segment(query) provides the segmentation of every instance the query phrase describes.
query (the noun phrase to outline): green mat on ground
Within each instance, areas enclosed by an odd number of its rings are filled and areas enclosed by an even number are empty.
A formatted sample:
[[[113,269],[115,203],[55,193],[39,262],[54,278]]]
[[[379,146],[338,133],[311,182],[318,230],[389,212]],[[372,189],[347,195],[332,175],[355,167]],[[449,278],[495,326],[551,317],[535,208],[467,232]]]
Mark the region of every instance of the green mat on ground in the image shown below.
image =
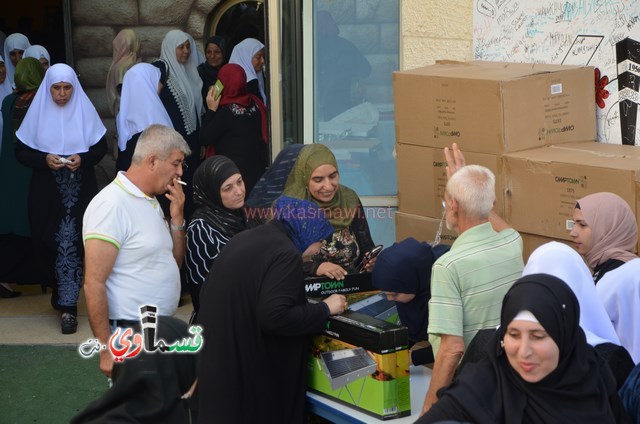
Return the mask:
[[[77,351],[77,346],[23,345],[0,345],[0,406],[2,423],[68,423],[71,417],[84,408],[92,401],[100,397],[107,389],[107,379],[99,370],[99,363],[97,355],[89,359],[82,358]]]

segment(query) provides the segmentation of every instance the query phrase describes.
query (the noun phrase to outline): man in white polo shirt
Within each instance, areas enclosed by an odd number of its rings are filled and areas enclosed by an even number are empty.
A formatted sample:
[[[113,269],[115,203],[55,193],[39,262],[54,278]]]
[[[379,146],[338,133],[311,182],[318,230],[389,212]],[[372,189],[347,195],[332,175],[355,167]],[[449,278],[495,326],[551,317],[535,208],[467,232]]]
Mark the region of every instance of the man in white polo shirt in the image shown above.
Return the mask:
[[[114,181],[102,190],[89,204],[83,219],[83,238],[85,245],[85,275],[84,288],[90,324],[94,335],[104,345],[108,345],[112,327],[125,327],[139,320],[139,310],[142,305],[156,305],[158,315],[173,315],[177,308],[180,295],[180,280],[179,269],[184,255],[185,241],[185,222],[183,212],[185,197],[180,181],[184,158],[191,153],[187,144],[179,133],[168,127],[160,125],[151,125],[140,135],[129,169],[125,172],[119,172]],[[100,370],[110,378],[113,367],[113,358],[108,348],[100,351]],[[170,200],[170,218],[166,218],[155,196],[164,195]]]

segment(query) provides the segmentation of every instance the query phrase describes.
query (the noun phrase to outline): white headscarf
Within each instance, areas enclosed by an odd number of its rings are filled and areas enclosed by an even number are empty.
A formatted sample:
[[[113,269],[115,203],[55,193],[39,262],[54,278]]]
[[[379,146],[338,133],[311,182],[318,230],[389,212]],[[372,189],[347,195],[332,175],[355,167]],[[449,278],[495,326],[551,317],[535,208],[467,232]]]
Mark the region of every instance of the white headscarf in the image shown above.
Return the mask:
[[[31,57],[39,60],[44,57],[48,62],[50,66],[51,64],[50,56],[46,48],[40,45],[32,45],[26,49],[23,54],[23,58]]]
[[[13,33],[7,37],[4,43],[4,58],[6,59],[5,64],[7,72],[7,77],[9,80],[12,87],[14,87],[14,83],[15,67],[10,59],[10,52],[14,50],[25,50],[30,47],[30,43],[27,37],[20,33]]]
[[[578,300],[580,307],[580,325],[585,333],[588,343],[593,346],[608,342],[620,345],[621,343],[602,303],[598,298],[590,271],[579,254],[569,246],[558,242],[549,242],[537,248],[531,255],[523,271],[523,276],[539,273],[549,274],[562,280],[572,289]]]
[[[4,98],[4,97],[12,93],[13,92],[12,85],[9,79],[8,75],[7,75],[4,81],[0,86],[0,103]],[[1,62],[5,63],[5,67],[7,66],[6,62],[2,56],[0,56],[0,62]],[[0,118],[1,120],[1,116],[0,114]]]
[[[167,86],[176,100],[180,109],[184,122],[187,134],[194,132],[200,122],[201,117],[204,113],[204,106],[201,93],[202,81],[197,70],[198,62],[197,46],[192,36],[180,30],[171,30],[166,35],[162,43],[160,58],[166,62],[168,66]],[[176,55],[176,48],[187,41],[190,41],[191,53],[187,61],[184,65],[178,62]]]
[[[106,130],[95,108],[83,90],[73,69],[66,64],[58,63],[50,67],[46,72],[44,79],[37,92],[16,135],[25,145],[42,152],[65,156],[86,152],[104,136]],[[60,106],[55,103],[51,95],[50,89],[52,85],[61,82],[70,83],[73,87],[73,92],[69,101],[66,105]]]
[[[622,344],[627,350],[636,364],[640,364],[640,259],[634,259],[613,270],[609,271],[603,276],[595,287],[598,298],[603,304]]]
[[[173,128],[171,120],[158,94],[158,85],[161,75],[160,69],[148,63],[140,63],[133,66],[125,73],[122,88],[120,108],[116,121],[118,136],[118,146],[121,151],[125,151],[128,140],[134,135],[142,131],[152,124],[161,124]]]
[[[247,38],[236,45],[233,50],[230,58],[229,63],[240,65],[245,71],[247,78],[247,82],[257,78],[261,97],[264,104],[267,105],[264,84],[263,71],[256,72],[252,63],[252,59],[256,53],[264,48],[264,44],[257,40],[252,38]]]

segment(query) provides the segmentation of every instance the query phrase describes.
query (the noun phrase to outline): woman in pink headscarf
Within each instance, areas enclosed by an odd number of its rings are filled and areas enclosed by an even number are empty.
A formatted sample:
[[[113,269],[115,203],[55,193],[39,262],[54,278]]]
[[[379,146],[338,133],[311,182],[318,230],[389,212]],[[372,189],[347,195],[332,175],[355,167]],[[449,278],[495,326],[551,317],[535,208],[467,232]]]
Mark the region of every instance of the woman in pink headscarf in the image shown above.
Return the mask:
[[[638,231],[636,217],[627,203],[617,195],[607,192],[601,192],[587,196],[577,201],[573,215],[574,225],[570,233],[576,249],[584,258],[593,273],[594,282],[598,282],[606,272],[610,271],[637,257],[637,251]]]
[[[140,62],[141,58],[139,54],[141,46],[136,34],[132,29],[122,29],[116,36],[113,41],[113,60],[107,75],[106,86],[106,92],[109,107],[114,117],[118,114],[120,99],[120,90],[122,85],[125,72],[135,64]]]

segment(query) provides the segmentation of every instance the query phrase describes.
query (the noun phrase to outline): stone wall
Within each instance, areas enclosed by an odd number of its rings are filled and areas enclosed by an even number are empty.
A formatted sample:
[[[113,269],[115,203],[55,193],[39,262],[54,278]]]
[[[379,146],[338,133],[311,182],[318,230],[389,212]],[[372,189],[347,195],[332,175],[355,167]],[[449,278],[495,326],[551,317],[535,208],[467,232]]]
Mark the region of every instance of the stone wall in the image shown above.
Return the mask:
[[[440,59],[469,60],[473,58],[472,46],[473,32],[473,0],[400,0],[400,30],[394,22],[398,21],[398,12],[393,3],[383,0],[322,0],[317,3],[321,8],[332,12],[344,36],[351,39],[360,48],[372,65],[373,70],[367,89],[367,99],[373,101],[390,98],[389,88],[379,82],[388,77],[393,69],[410,69],[431,64]],[[203,34],[207,17],[215,7],[224,0],[119,0],[115,1],[71,0],[72,32],[75,68],[88,95],[94,103],[108,128],[111,148],[115,149],[113,138],[115,123],[106,103],[104,84],[112,58],[112,40],[121,29],[131,28],[136,31],[142,44],[141,53],[144,61],[148,62],[158,57],[162,40],[167,31],[178,28],[190,33],[202,49]],[[392,30],[400,35],[400,63],[398,67],[392,37],[384,36]],[[113,155],[109,154],[104,163],[104,179],[111,180]]]
[[[120,30],[127,28],[135,30],[141,43],[142,61],[149,62],[159,57],[162,40],[169,30],[179,29],[192,34],[201,51],[207,17],[222,0],[119,0],[115,1],[71,0],[72,41],[74,58],[74,66],[84,89],[98,111],[108,131],[109,152],[99,166],[98,176],[102,186],[112,179],[115,174],[115,165],[114,156],[117,145],[115,138],[115,118],[111,115],[106,101],[105,86],[106,76],[112,60],[112,41]]]
[[[440,59],[461,60],[473,60],[473,0],[401,0],[401,58],[400,69],[405,70],[429,65]]]

